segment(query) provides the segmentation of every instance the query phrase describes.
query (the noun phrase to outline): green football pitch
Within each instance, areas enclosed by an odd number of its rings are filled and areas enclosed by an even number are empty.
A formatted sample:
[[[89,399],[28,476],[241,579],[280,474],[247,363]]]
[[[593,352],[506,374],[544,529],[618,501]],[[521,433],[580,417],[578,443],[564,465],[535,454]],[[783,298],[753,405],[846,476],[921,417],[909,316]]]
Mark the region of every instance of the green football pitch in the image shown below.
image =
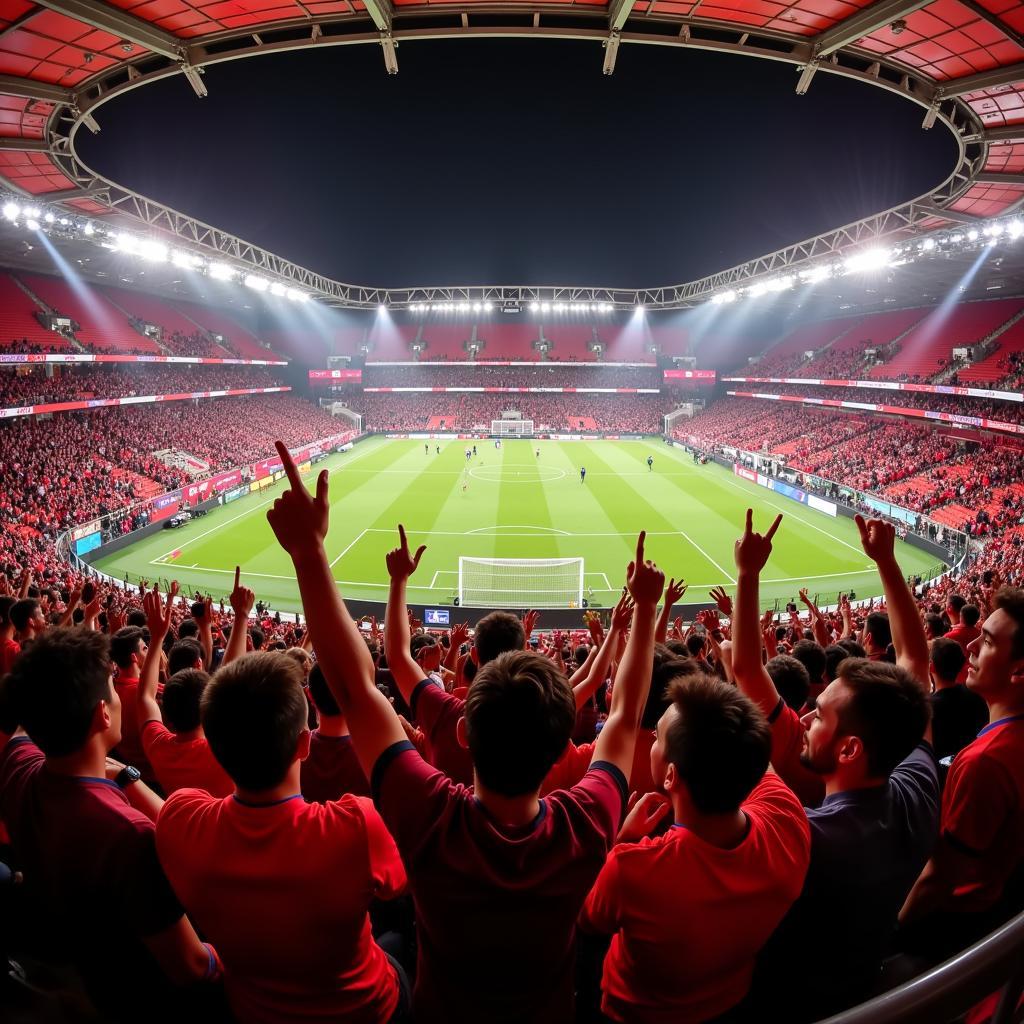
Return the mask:
[[[606,607],[619,593],[639,529],[647,530],[647,552],[669,576],[683,577],[691,586],[683,602],[706,603],[710,587],[735,584],[733,548],[747,506],[754,508],[756,529],[764,530],[778,511],[786,514],[762,581],[761,597],[764,607],[793,600],[805,584],[823,605],[833,603],[841,590],[864,598],[881,593],[878,577],[860,547],[854,522],[831,517],[741,479],[717,465],[695,466],[688,455],[659,441],[506,441],[499,452],[490,441],[477,442],[479,455],[466,462],[464,441],[431,442],[425,454],[423,441],[372,438],[314,468],[330,468],[331,521],[326,546],[332,569],[346,597],[385,602],[388,584],[384,555],[397,542],[396,524],[405,524],[411,545],[428,545],[408,592],[411,604],[448,605],[457,592],[459,556],[487,558],[584,558],[585,587],[594,602]],[[119,578],[176,579],[189,589],[201,589],[218,599],[229,592],[235,564],[242,565],[245,580],[270,607],[283,611],[299,610],[298,592],[288,556],[277,544],[264,515],[283,483],[221,507],[175,531],[165,530],[94,563],[100,570]],[[936,558],[900,542],[898,556],[905,574],[922,574],[936,565]],[[654,456],[653,472],[645,465],[648,454]],[[580,466],[586,466],[586,483],[580,483]],[[508,602],[520,607],[543,602]]]

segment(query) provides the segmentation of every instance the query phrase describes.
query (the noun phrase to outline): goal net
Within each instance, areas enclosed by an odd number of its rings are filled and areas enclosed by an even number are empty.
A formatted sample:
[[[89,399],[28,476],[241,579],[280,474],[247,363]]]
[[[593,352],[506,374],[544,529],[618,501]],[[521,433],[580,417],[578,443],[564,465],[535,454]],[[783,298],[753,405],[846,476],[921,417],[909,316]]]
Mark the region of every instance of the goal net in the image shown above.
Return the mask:
[[[521,419],[504,419],[500,420],[492,420],[491,429],[491,434],[500,437],[518,437],[529,436],[534,433],[534,421]]]
[[[584,558],[523,559],[459,557],[458,595],[461,606],[475,607],[548,608],[582,608],[584,584]]]
[[[685,403],[669,413],[663,415],[663,432],[665,436],[671,438],[675,430],[684,425],[684,421],[692,418],[695,413],[694,407],[692,403]]]

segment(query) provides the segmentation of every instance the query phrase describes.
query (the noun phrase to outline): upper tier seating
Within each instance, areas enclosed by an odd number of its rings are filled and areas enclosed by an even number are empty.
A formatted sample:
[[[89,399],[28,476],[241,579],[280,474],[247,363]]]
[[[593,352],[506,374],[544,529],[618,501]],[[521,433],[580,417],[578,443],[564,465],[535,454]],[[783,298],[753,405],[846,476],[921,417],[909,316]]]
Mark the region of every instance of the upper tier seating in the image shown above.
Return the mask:
[[[276,357],[261,345],[254,334],[228,314],[202,306],[176,300],[173,306],[195,324],[226,339],[228,352],[233,348],[240,358],[249,359],[263,359]]]
[[[997,383],[1014,371],[1011,358],[1024,352],[1024,319],[1009,327],[996,341],[996,349],[977,362],[958,371],[957,376],[960,383],[966,385],[988,385]]]
[[[155,296],[117,288],[103,289],[117,305],[128,313],[147,323],[158,325],[167,333],[179,333],[183,335],[191,335],[198,332],[197,325],[168,303]]]
[[[0,348],[10,347],[12,343],[26,341],[32,346],[37,346],[45,350],[64,351],[74,350],[71,342],[55,332],[45,330],[34,315],[40,309],[9,275],[0,273]]]
[[[121,311],[99,289],[90,289],[88,301],[81,297],[61,278],[24,274],[19,277],[41,300],[54,310],[69,317],[81,326],[74,334],[85,345],[114,349],[128,353],[133,351],[160,355],[161,350],[155,343],[135,330]]]

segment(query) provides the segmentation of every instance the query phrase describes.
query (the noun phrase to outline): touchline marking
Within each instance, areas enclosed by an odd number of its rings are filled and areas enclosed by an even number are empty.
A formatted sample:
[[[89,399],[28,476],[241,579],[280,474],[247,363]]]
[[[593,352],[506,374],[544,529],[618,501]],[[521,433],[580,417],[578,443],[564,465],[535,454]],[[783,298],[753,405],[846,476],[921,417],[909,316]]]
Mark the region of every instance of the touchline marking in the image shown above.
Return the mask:
[[[265,506],[276,500],[276,496],[257,504],[226,521],[219,523],[210,529],[193,537],[187,539],[166,553],[153,560],[149,564],[156,565],[163,559],[200,539],[213,533]],[[361,458],[379,446],[374,446],[365,450],[338,468],[333,472],[340,472],[358,458]]]
[[[354,546],[368,531],[364,529],[348,544],[336,558],[329,563],[329,567],[333,568],[334,565]]]
[[[702,555],[721,572],[722,572],[731,583],[735,585],[737,581],[716,561],[699,545],[682,530],[678,530],[677,533],[682,536]]]

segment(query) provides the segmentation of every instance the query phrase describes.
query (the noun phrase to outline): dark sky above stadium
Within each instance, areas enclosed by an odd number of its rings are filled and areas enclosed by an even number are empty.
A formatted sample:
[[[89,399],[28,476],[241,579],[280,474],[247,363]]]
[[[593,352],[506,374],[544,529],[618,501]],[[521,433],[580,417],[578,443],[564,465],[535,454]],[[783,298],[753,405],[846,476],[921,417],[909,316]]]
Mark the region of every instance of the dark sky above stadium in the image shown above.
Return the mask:
[[[102,135],[78,134],[85,162],[121,183],[334,278],[374,285],[523,284],[659,285],[697,278],[913,197],[946,178],[955,160],[955,146],[943,127],[921,131],[921,109],[881,90],[819,72],[806,96],[795,96],[796,71],[782,63],[691,50],[622,45],[613,77],[601,75],[601,50],[594,44],[541,40],[466,40],[401,44],[399,76],[386,76],[379,47],[347,46],[226,63],[206,71],[209,98],[198,100],[181,77],[131,92],[99,110]]]

